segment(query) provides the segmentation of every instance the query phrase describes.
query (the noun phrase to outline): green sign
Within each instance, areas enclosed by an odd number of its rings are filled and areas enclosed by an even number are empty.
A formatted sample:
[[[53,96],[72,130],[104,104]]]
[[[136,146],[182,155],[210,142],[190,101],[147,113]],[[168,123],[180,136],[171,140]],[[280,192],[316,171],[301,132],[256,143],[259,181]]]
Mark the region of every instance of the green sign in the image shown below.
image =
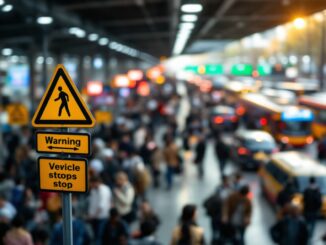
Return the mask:
[[[202,74],[211,75],[218,75],[223,74],[223,65],[219,64],[207,64],[205,65],[190,65],[185,67],[184,70],[190,72],[194,73],[195,74],[199,74],[204,75]]]
[[[251,76],[253,71],[253,66],[249,64],[236,64],[234,65],[233,65],[231,70],[231,74],[235,76]]]
[[[206,73],[204,74],[211,75],[219,75],[223,74],[224,70],[223,69],[223,65],[219,64],[209,64],[205,65],[205,67]]]
[[[187,66],[183,69],[188,72],[197,73],[198,66],[188,65],[190,66]]]
[[[266,76],[271,74],[271,67],[268,65],[258,65],[257,68],[257,70],[260,76]]]

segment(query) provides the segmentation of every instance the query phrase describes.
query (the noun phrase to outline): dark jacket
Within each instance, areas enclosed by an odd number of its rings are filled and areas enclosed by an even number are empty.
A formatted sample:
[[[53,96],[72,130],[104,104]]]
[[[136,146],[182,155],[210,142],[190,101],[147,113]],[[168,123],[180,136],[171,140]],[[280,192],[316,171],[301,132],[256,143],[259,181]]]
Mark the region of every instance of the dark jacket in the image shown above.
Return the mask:
[[[306,245],[308,242],[308,232],[307,227],[303,219],[299,217],[293,217],[285,216],[282,220],[278,221],[271,229],[271,235],[274,242],[280,245],[287,245],[291,244],[302,245]]]
[[[129,236],[128,226],[122,221],[118,221],[117,223],[113,225],[112,223],[108,221],[104,226],[104,227],[101,233],[101,241],[103,245],[108,244],[113,244],[117,245],[122,244],[121,241],[122,239],[126,239],[127,240]]]
[[[304,192],[303,198],[304,208],[304,213],[305,215],[314,214],[318,214],[321,208],[322,204],[322,196],[318,187],[308,187]]]

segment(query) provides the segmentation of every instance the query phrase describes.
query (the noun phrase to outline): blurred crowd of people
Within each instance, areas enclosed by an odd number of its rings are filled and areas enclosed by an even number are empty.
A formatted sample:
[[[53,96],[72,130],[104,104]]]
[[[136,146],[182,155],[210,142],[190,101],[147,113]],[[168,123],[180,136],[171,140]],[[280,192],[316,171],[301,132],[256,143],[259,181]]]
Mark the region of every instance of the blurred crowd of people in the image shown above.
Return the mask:
[[[116,95],[115,120],[110,124],[97,126],[92,133],[92,153],[88,160],[89,190],[87,194],[72,194],[73,210],[73,239],[75,245],[92,244],[139,245],[166,245],[158,241],[155,235],[162,222],[155,209],[147,199],[148,188],[160,188],[170,192],[174,187],[175,175],[183,175],[185,158],[190,151],[200,180],[205,176],[204,165],[207,146],[211,135],[205,107],[205,97],[188,86],[188,98],[190,105],[190,111],[185,117],[184,127],[181,127],[177,116],[181,114],[180,107],[184,98],[176,93],[176,86],[170,84],[169,92],[157,90],[157,94],[146,98],[132,94],[127,98],[120,98]],[[38,155],[35,150],[35,142],[34,131],[28,127],[7,129],[3,135],[2,165],[0,171],[0,244],[48,244],[52,245],[63,244],[63,228],[61,194],[54,192],[43,192],[39,190],[37,162]],[[229,158],[228,150],[217,133],[213,138],[215,152],[221,175],[221,182],[216,189],[202,204],[211,222],[212,242],[204,235],[204,229],[197,224],[197,207],[192,204],[185,205],[175,227],[171,227],[171,245],[238,244],[245,244],[244,237],[246,229],[250,223],[253,210],[251,190],[240,172],[227,177],[224,170]],[[292,204],[293,186],[290,182],[279,195],[278,201],[280,213],[279,221],[271,229],[271,236],[277,244],[307,244],[314,230],[314,226],[321,203],[321,196],[313,179],[311,184],[304,194],[305,209],[302,215]]]

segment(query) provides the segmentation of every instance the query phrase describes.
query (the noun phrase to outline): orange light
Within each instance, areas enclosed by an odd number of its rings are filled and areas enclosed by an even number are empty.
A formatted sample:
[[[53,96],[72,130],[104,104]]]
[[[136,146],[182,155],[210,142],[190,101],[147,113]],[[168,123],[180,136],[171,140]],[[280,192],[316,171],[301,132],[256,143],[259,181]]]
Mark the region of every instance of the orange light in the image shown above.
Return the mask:
[[[122,88],[123,87],[128,87],[130,85],[130,81],[127,75],[122,75],[122,74],[120,75],[116,75],[114,78],[114,87]]]
[[[165,83],[165,77],[162,75],[158,76],[156,79],[156,83],[160,85]]]
[[[281,138],[281,142],[287,144],[289,142],[289,138],[285,136],[284,136],[282,137]]]
[[[206,70],[205,66],[201,65],[202,66],[198,66],[197,72],[202,75],[205,74]]]
[[[93,96],[100,95],[103,91],[103,83],[99,81],[89,81],[88,83],[87,81],[86,89],[87,93],[89,96]]]
[[[238,150],[238,154],[241,155],[246,155],[250,152],[244,147],[240,147]]]
[[[224,119],[222,117],[218,116],[214,118],[214,123],[218,124],[222,124],[224,121]]]
[[[256,70],[252,72],[252,75],[254,78],[259,77],[260,73],[259,75],[259,72]]]
[[[148,70],[146,74],[148,78],[152,79],[150,80],[155,80],[157,78],[162,74],[162,69],[161,71],[160,67],[159,67],[155,66],[157,67],[153,67]]]
[[[266,126],[268,122],[266,118],[261,118],[260,121],[261,126]]]
[[[253,192],[249,191],[251,192],[248,192],[247,197],[249,200],[253,200],[254,196]]]
[[[143,71],[135,69],[136,70],[129,70],[127,74],[127,75],[129,79],[134,81],[138,81],[142,79],[143,79]]]
[[[140,82],[137,88],[137,93],[142,96],[148,96],[150,93],[150,87],[148,83],[144,81]]]
[[[236,113],[238,116],[241,116],[245,114],[245,108],[243,106],[239,106],[238,108],[237,106]]]
[[[310,136],[306,138],[306,143],[308,144],[312,144],[314,140],[312,136]]]

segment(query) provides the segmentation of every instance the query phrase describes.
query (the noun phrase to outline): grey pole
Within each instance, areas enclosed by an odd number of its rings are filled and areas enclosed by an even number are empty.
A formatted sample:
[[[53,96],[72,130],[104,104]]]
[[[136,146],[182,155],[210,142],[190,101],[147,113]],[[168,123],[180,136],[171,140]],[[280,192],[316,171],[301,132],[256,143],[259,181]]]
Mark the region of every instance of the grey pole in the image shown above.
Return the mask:
[[[48,54],[48,34],[46,30],[43,31],[42,44],[42,50],[44,61],[43,59],[42,70],[42,78],[43,80],[42,83],[45,90],[47,86],[47,66],[46,61]]]
[[[73,240],[72,221],[72,203],[71,193],[67,192],[68,193],[63,192],[62,195],[62,207],[63,227],[63,245],[73,245]],[[69,132],[69,129],[63,129],[64,132]]]

